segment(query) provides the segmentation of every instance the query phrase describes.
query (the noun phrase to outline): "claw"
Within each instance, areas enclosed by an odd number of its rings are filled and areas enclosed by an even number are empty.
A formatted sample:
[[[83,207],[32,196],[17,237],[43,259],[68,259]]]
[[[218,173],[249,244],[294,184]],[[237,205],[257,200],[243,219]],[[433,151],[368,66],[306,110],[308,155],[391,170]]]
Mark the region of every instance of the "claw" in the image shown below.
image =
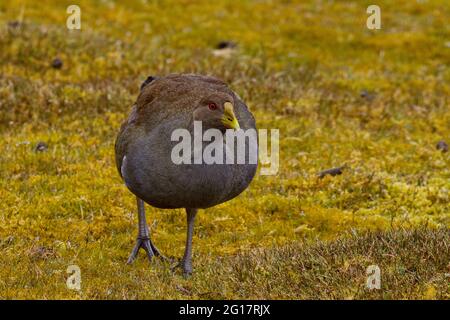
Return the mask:
[[[167,262],[171,263],[171,260],[162,255],[158,249],[153,244],[150,238],[150,233],[146,221],[144,203],[140,198],[136,197],[137,201],[138,213],[138,236],[134,247],[127,261],[128,264],[131,264],[136,258],[141,247],[145,250],[148,260],[151,262],[153,257],[156,256]],[[126,161],[126,157],[124,157],[124,164]]]
[[[186,261],[182,261],[181,263],[182,271],[183,269],[183,274],[184,278],[189,278],[192,274],[193,271],[192,264]]]
[[[156,256],[166,262],[171,263],[172,263],[172,259],[171,259],[167,257],[162,254],[161,253],[157,247],[150,241],[150,245],[153,252],[155,256]]]
[[[155,253],[152,248],[154,247],[149,238],[137,238],[136,244],[135,245],[128,259],[127,263],[130,264],[136,259],[138,253],[140,248],[143,248],[145,251],[150,263],[151,262],[154,255],[155,257]]]
[[[171,271],[175,273],[176,269],[181,269],[183,274],[183,277],[187,279],[188,278],[190,278],[193,272],[192,264],[191,264],[186,261],[182,259],[180,260],[176,263],[171,266]]]

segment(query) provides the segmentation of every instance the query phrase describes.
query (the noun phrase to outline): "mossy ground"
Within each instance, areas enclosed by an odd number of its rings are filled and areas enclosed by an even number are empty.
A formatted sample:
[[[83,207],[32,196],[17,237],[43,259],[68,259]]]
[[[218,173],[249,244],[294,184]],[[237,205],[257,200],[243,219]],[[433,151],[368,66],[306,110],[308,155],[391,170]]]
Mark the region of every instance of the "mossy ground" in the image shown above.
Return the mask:
[[[448,298],[449,286],[442,277],[446,265],[440,259],[450,260],[448,247],[450,220],[450,154],[435,149],[439,140],[450,142],[450,6],[447,1],[376,1],[382,11],[382,30],[366,29],[368,1],[301,1],[126,1],[78,1],[82,14],[82,30],[67,30],[66,23],[68,1],[39,1],[0,2],[0,298],[268,298]],[[227,81],[247,103],[257,119],[258,128],[280,128],[280,168],[277,176],[257,176],[248,190],[234,200],[199,213],[194,241],[194,277],[188,281],[158,262],[150,266],[142,254],[133,266],[124,265],[135,240],[137,219],[134,198],[121,181],[115,169],[113,147],[115,136],[138,92],[140,83],[149,75],[162,75],[175,72],[191,72],[214,75]],[[318,271],[327,260],[326,253],[344,240],[356,255],[349,263],[359,271],[376,262],[399,286],[388,285],[376,293],[355,294],[354,289],[365,285],[360,272],[341,271],[307,272],[294,262],[314,252]],[[408,229],[422,228],[419,244],[433,252],[421,261],[427,270],[406,271],[412,278],[404,279],[397,263],[381,253],[375,260],[366,246],[385,248],[387,239],[400,239]],[[183,210],[158,210],[147,206],[154,242],[166,255],[180,257],[184,249],[185,217]],[[66,289],[66,267],[71,264],[78,264],[82,271],[82,293]],[[228,57],[214,55],[213,48],[222,39],[237,42],[238,48]],[[413,259],[415,247],[391,242],[401,259]],[[343,175],[318,179],[318,171],[346,164]],[[45,152],[34,152],[34,146],[41,140],[49,145]],[[256,258],[251,251],[270,247],[262,256],[280,259]],[[58,56],[64,64],[60,70],[50,67],[51,61]],[[363,231],[390,231],[374,239]],[[274,285],[270,275],[275,273],[286,288]],[[324,239],[323,250],[315,250],[313,242]],[[328,286],[325,291],[313,291],[314,284]],[[291,264],[281,261],[286,257],[294,259]]]

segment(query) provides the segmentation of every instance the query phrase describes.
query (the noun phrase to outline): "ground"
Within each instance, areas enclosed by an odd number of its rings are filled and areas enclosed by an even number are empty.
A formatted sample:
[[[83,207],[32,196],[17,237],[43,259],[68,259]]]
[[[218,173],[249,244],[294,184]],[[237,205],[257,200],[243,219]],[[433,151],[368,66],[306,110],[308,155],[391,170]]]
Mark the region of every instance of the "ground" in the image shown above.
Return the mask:
[[[448,1],[379,1],[382,23],[380,31],[366,28],[368,1],[126,1],[77,1],[81,11],[81,30],[68,30],[66,25],[68,1],[28,1],[0,2],[0,298],[86,299],[177,298],[404,298],[409,299],[450,298],[450,232],[450,152],[435,147],[440,140],[450,144],[450,28],[450,6]],[[132,266],[125,264],[136,237],[137,218],[134,198],[123,184],[115,168],[113,147],[116,134],[138,93],[141,82],[149,75],[162,75],[177,72],[194,72],[221,77],[242,97],[256,117],[258,128],[280,129],[280,167],[276,176],[257,175],[249,188],[233,201],[199,212],[194,237],[194,275],[189,280],[159,261],[149,264],[142,253]],[[160,210],[146,206],[155,244],[168,256],[182,257],[185,234],[185,213],[181,210]],[[366,289],[366,267],[377,264],[381,271],[381,289]],[[66,287],[68,265],[79,265],[81,272],[81,292]],[[319,171],[345,165],[341,175],[318,178]],[[214,51],[218,43],[227,40],[238,44],[234,50]],[[45,143],[39,152],[35,150],[39,142]]]

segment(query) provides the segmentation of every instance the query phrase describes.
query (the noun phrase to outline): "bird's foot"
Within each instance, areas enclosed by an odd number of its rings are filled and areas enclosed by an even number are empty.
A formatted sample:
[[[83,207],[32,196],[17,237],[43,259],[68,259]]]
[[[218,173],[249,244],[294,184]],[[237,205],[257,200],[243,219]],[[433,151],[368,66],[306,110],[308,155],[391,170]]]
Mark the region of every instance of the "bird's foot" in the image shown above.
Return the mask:
[[[127,263],[130,264],[136,259],[138,253],[140,248],[143,248],[146,253],[147,257],[151,263],[153,257],[155,253],[152,248],[152,244],[150,238],[146,237],[138,237],[136,241],[136,243],[128,259]]]
[[[186,278],[190,278],[193,272],[192,263],[189,261],[182,259],[180,263],[176,266],[182,269],[183,273],[183,277]]]
[[[161,259],[166,262],[170,262],[169,263],[172,261],[171,259],[167,257],[162,254],[161,253],[159,249],[153,244],[151,240],[150,241],[150,245],[153,252],[155,256],[159,257]]]
[[[151,241],[149,237],[143,237],[139,236],[136,241],[136,243],[128,259],[127,263],[130,264],[135,260],[138,254],[140,248],[143,248],[146,253],[147,257],[150,262],[152,261],[153,256],[160,254],[158,250],[154,246]],[[156,249],[157,253],[156,253],[154,249]]]

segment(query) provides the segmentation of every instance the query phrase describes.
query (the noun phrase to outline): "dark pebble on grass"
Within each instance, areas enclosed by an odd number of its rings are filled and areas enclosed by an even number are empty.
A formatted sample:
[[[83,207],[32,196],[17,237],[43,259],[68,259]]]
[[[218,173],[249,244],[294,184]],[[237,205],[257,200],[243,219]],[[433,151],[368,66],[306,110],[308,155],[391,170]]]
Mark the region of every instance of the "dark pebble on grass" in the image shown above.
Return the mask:
[[[61,59],[59,58],[55,58],[51,63],[51,67],[55,69],[61,69],[63,65],[63,63]]]
[[[369,90],[364,89],[360,91],[360,97],[368,101],[372,101],[375,97],[375,94],[372,92],[367,91]]]
[[[20,26],[23,24],[19,22],[21,21],[13,20],[13,21],[9,21],[8,23],[8,27],[12,29],[16,29],[21,27]]]
[[[343,173],[343,169],[347,166],[343,165],[345,166],[342,166],[325,170],[322,171],[318,174],[319,178],[323,178],[327,175],[336,176],[336,175],[340,175]]]
[[[234,48],[238,45],[234,42],[232,41],[221,41],[216,45],[216,49],[223,50],[221,49]]]
[[[448,152],[449,148],[448,144],[443,140],[439,141],[436,145],[436,149],[442,151],[444,153]]]
[[[39,142],[35,147],[35,152],[43,152],[47,150],[48,149],[48,145],[44,142]]]

